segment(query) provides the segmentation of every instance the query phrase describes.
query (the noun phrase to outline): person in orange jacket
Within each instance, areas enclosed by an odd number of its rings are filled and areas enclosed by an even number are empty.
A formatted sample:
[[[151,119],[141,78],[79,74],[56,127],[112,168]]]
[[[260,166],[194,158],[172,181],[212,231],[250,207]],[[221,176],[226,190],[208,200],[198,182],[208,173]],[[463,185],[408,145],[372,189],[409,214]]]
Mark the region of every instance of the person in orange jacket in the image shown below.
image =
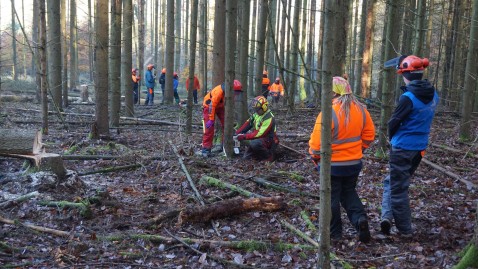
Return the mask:
[[[333,77],[333,90],[334,94],[332,108],[332,146],[331,169],[331,203],[332,215],[330,231],[332,239],[340,239],[342,236],[342,227],[340,205],[342,204],[352,225],[358,230],[359,240],[365,243],[370,241],[370,235],[367,216],[361,201],[356,191],[356,186],[359,174],[362,168],[362,151],[367,148],[374,139],[375,135],[375,129],[374,124],[366,107],[356,99],[352,92],[349,84],[345,78],[336,76],[338,77]],[[309,142],[309,152],[315,164],[319,170],[320,162],[322,113],[319,113],[312,133]]]
[[[200,91],[200,84],[198,79],[196,75],[194,75],[193,88],[193,100],[194,104],[198,104],[198,99],[197,101],[198,94],[199,89]],[[189,76],[186,81],[186,90],[189,90]]]
[[[137,70],[136,68],[132,68],[132,77],[133,95],[133,100],[134,104],[139,104],[139,83],[141,78],[140,77],[138,73],[137,75]]]
[[[280,79],[278,76],[275,81],[270,87],[270,88],[269,92],[272,98],[272,103],[275,104],[279,102],[280,97],[284,96],[284,88],[282,84],[280,83]]]
[[[268,77],[268,73],[267,71],[263,71],[262,86],[262,95],[267,99],[269,93],[270,85],[270,81]]]
[[[209,157],[211,153],[211,149],[213,144],[214,134],[214,124],[217,115],[221,123],[223,129],[224,127],[224,115],[225,111],[224,107],[225,87],[225,83],[219,85],[212,89],[209,93],[204,96],[203,107],[203,135],[201,155],[205,157]],[[234,90],[242,90],[242,84],[238,80],[234,80],[234,84],[233,86]]]

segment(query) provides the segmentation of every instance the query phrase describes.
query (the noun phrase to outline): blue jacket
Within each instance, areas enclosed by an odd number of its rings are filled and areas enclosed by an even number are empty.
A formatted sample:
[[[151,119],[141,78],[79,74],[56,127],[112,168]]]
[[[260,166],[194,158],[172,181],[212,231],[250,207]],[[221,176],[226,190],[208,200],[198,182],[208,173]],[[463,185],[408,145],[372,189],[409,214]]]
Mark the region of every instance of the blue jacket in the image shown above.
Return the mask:
[[[153,88],[154,90],[155,82],[154,77],[152,71],[153,70],[147,70],[145,74],[145,84],[147,88]]]
[[[177,78],[174,78],[173,81],[173,88],[175,93],[177,93],[179,83]]]
[[[431,125],[439,99],[434,87],[426,80],[416,80],[401,88],[406,92],[400,98],[399,103],[392,116],[388,124],[389,130],[389,136],[393,147],[408,150],[425,150],[427,146]]]
[[[165,86],[165,73],[161,73],[160,77],[159,78],[159,83],[161,87],[162,90],[164,90]]]

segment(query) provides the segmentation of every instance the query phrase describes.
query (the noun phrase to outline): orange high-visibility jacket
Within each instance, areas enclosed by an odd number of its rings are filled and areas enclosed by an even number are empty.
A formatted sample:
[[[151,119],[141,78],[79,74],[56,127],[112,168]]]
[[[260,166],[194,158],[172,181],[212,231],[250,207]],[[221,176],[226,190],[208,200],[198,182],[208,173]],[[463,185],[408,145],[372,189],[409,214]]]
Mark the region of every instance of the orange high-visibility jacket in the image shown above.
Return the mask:
[[[340,111],[340,103],[336,102],[332,105],[332,163],[348,162],[362,159],[362,149],[368,147],[375,137],[375,127],[368,111],[366,108],[354,102],[351,103],[349,121],[345,123],[345,114]],[[309,152],[313,158],[317,159],[320,158],[321,138],[321,133],[322,113],[319,113],[312,133],[309,142]]]
[[[282,84],[281,83],[275,84],[277,83],[272,83],[272,85],[270,87],[269,91],[272,93],[280,93],[280,96],[283,96],[284,94],[284,89]]]
[[[262,80],[262,86],[263,90],[267,89],[268,91],[270,88],[270,82],[269,78],[265,77],[263,77]]]
[[[205,108],[209,108],[209,118],[210,120],[214,120],[215,116],[215,112],[217,108],[221,108],[224,107],[224,91],[221,86],[222,85],[219,85],[214,88],[207,94],[204,96],[203,107]]]
[[[132,75],[132,79],[133,83],[138,83],[140,81],[140,77],[135,75]]]
[[[195,76],[194,75],[193,88],[194,89],[199,91],[200,89],[200,84],[198,78]],[[189,90],[189,78],[187,78],[186,83],[186,90]]]

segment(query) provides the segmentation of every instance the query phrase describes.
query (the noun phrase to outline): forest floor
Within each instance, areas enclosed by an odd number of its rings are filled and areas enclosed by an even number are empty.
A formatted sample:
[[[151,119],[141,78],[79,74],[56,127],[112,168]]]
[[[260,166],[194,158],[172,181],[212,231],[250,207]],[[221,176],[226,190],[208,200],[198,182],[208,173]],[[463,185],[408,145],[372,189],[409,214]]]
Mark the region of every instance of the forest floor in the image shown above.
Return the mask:
[[[319,175],[305,155],[308,148],[308,140],[318,113],[315,109],[300,108],[293,116],[282,109],[273,109],[277,122],[280,142],[289,148],[279,146],[277,160],[271,163],[243,160],[239,157],[228,159],[220,154],[206,159],[193,153],[200,149],[202,135],[200,126],[201,106],[194,106],[194,121],[197,125],[192,136],[185,136],[182,127],[121,120],[121,128],[111,130],[110,137],[91,141],[88,136],[93,118],[83,114],[94,114],[95,105],[72,105],[64,111],[83,115],[65,115],[66,130],[54,114],[50,116],[49,134],[43,137],[47,152],[65,155],[100,155],[117,157],[92,160],[63,160],[69,177],[84,183],[75,187],[62,185],[33,188],[33,182],[52,175],[43,173],[25,174],[24,160],[0,157],[0,203],[34,191],[40,192],[34,198],[0,210],[0,216],[15,221],[14,225],[0,223],[0,267],[5,268],[285,268],[314,268],[317,263],[317,251],[312,245],[287,227],[287,222],[317,241],[317,230],[306,224],[300,212],[305,212],[318,230],[319,200]],[[410,239],[400,238],[393,229],[391,236],[381,235],[379,226],[382,188],[382,180],[388,172],[387,160],[373,157],[377,146],[375,142],[363,157],[364,165],[357,188],[367,211],[373,241],[367,244],[359,243],[356,233],[343,212],[344,234],[343,240],[332,243],[333,265],[341,269],[346,262],[355,268],[451,268],[460,258],[458,254],[472,238],[475,221],[478,195],[475,189],[468,189],[465,184],[422,162],[411,181],[410,196],[415,236]],[[200,205],[172,146],[176,147],[184,165],[206,204],[229,199],[248,198],[230,190],[198,183],[203,176],[213,177],[266,197],[282,197],[287,204],[286,209],[274,212],[248,212],[203,223],[178,223],[178,214],[164,214]],[[435,118],[426,159],[470,182],[478,184],[478,143],[458,143],[458,117],[455,113],[439,112]],[[0,104],[0,128],[37,130],[41,128],[40,105],[31,103],[9,102]],[[185,123],[185,109],[174,106],[135,106],[136,115],[141,118]],[[287,187],[282,191],[266,188],[254,182],[258,177]],[[67,232],[69,237],[31,229],[22,224],[30,224]],[[65,201],[85,204],[84,209],[72,208],[64,204],[44,207],[45,201]],[[128,169],[100,173],[88,173],[103,169],[136,164]],[[378,128],[379,109],[371,107],[370,111]],[[175,238],[189,238],[184,245]],[[302,195],[294,194],[291,189],[301,190]],[[473,133],[478,133],[475,118]],[[249,240],[257,240],[264,244],[253,243]],[[152,221],[158,215],[165,218]],[[232,244],[238,241],[247,241],[240,244]]]

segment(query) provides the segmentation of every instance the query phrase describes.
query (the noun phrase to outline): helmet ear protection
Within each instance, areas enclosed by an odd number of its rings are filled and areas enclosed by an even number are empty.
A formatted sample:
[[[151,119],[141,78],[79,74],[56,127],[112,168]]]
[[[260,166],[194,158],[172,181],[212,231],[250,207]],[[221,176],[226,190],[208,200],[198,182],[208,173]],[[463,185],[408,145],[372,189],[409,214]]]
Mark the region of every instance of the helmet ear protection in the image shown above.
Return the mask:
[[[420,58],[416,56],[412,55],[411,55],[404,58],[397,67],[397,72],[398,74],[402,74],[404,72],[417,72],[422,71],[429,66],[429,60],[426,58]]]
[[[268,108],[268,102],[266,98],[262,96],[259,96],[255,98],[256,102],[255,107],[257,109],[262,109],[263,112],[266,112]]]

